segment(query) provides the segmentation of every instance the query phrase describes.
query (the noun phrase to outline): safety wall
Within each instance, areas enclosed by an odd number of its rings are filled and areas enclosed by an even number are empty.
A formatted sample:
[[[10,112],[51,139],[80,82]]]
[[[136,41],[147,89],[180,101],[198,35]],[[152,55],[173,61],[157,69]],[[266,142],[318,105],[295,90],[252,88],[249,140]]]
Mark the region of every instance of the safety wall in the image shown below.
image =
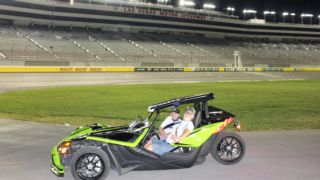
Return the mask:
[[[195,68],[189,67],[174,68],[156,67],[110,67],[53,67],[36,67],[14,66],[16,67],[8,66],[2,66],[0,69],[0,73],[28,73],[26,72],[35,73],[64,73],[71,72],[69,73],[76,72],[320,72],[320,67],[313,67],[295,68],[289,67],[285,68],[281,67],[277,68],[267,68],[255,67],[241,68],[219,67],[206,68],[196,67]]]

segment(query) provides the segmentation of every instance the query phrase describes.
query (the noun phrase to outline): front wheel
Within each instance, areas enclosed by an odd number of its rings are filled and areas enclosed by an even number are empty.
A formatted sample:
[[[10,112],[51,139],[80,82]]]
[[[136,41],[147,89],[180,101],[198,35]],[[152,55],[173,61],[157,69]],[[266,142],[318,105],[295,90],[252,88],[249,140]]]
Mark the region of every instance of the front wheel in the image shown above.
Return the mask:
[[[110,162],[107,154],[101,148],[89,146],[88,147],[84,147],[78,150],[73,156],[71,160],[71,170],[73,177],[77,180],[101,180],[106,178],[108,174],[110,167]]]
[[[219,133],[211,149],[211,154],[214,159],[220,163],[224,165],[232,165],[237,163],[241,161],[245,154],[246,147],[244,142],[242,138],[237,134],[223,131],[223,132]]]

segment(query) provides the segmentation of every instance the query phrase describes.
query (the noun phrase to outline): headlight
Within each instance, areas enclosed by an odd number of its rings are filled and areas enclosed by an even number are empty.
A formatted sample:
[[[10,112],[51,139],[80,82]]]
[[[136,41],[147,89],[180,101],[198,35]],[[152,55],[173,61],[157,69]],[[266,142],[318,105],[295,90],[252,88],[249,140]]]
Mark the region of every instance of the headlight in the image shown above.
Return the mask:
[[[71,145],[71,141],[66,141],[62,143],[61,143],[58,149],[59,152],[63,155],[67,154],[69,151]]]

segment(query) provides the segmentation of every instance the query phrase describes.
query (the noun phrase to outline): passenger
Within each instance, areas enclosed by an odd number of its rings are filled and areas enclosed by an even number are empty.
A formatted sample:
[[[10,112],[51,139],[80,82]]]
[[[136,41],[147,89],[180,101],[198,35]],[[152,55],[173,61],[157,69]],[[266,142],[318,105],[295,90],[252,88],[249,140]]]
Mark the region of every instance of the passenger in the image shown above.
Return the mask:
[[[189,135],[191,135],[190,134],[194,128],[193,122],[191,121],[195,118],[195,114],[196,112],[194,108],[190,108],[188,107],[185,112],[184,115],[183,122],[182,120],[176,130],[169,135],[167,136],[166,141],[156,139],[152,139],[152,143],[147,147],[145,148],[156,153],[157,154],[162,155],[174,149],[174,145],[173,147],[172,144],[179,142]]]

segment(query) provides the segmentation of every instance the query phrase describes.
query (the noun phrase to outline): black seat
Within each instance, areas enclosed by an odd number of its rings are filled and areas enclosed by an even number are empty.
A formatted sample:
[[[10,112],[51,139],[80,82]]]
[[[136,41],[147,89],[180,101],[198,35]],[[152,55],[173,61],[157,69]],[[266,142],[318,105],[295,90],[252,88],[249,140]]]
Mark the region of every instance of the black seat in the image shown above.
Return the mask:
[[[194,125],[195,129],[196,128],[200,125],[201,121],[201,113],[202,115],[201,111],[197,111],[197,112],[193,121]]]

